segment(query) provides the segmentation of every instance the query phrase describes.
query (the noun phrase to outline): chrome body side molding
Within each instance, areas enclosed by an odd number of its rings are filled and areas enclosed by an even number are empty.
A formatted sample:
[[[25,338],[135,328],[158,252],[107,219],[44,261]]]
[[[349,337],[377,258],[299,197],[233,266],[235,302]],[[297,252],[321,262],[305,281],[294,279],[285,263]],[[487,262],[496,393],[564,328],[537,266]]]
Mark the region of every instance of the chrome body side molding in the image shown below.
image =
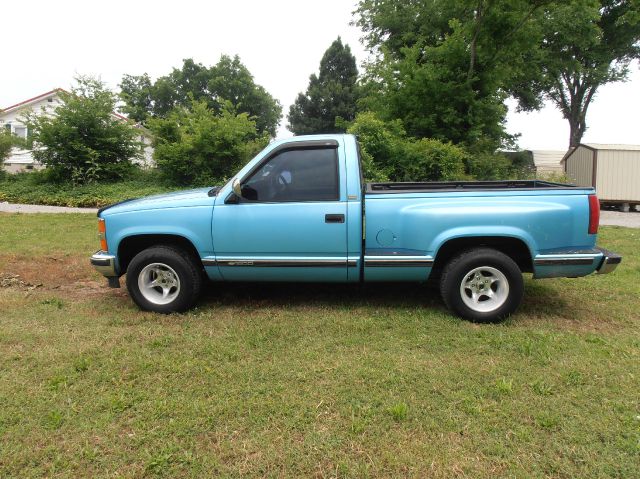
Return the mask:
[[[353,258],[252,258],[228,257],[212,258],[207,257],[202,259],[203,266],[238,267],[353,267],[357,266],[358,260]]]
[[[365,267],[432,267],[434,262],[433,258],[425,256],[393,255],[383,255],[377,256],[369,255],[365,255],[364,262]]]
[[[588,265],[592,265],[596,256],[590,257],[542,257],[538,256],[534,261],[534,266],[571,266]]]

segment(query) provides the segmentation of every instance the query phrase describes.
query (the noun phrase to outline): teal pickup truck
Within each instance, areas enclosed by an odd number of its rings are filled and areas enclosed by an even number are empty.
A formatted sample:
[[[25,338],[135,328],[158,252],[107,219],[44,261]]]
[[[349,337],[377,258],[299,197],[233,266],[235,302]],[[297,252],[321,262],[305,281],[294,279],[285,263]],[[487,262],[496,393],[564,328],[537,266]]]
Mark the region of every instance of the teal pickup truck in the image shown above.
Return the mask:
[[[119,277],[125,274],[130,297],[143,309],[165,313],[184,311],[194,304],[207,281],[332,282],[353,283],[439,280],[443,301],[457,315],[478,322],[496,321],[514,312],[523,298],[523,272],[533,273],[534,278],[579,277],[594,273],[611,273],[621,261],[620,256],[595,246],[599,219],[599,203],[593,189],[534,180],[526,181],[404,183],[364,183],[357,140],[352,135],[313,135],[273,142],[235,175],[226,185],[130,200],[103,208],[97,214],[102,249],[91,257],[92,266],[109,279],[109,286],[119,287]]]

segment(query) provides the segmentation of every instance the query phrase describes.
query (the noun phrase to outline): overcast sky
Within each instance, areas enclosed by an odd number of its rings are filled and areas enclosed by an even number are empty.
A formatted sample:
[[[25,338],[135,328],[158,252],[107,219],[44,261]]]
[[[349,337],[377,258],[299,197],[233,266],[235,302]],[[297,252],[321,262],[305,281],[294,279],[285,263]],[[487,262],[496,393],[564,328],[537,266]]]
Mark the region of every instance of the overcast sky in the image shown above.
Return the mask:
[[[75,0],[23,0],[2,3],[0,7],[4,45],[1,56],[3,73],[0,77],[0,109],[58,87],[69,88],[75,73],[97,75],[115,90],[123,74],[149,73],[153,78],[166,74],[186,57],[208,65],[216,63],[221,54],[239,55],[259,83],[282,102],[284,115],[279,132],[280,137],[291,135],[286,128],[286,114],[297,93],[306,89],[309,75],[317,70],[321,56],[333,40],[339,36],[350,45],[359,62],[365,61],[366,53],[359,42],[361,31],[349,25],[356,1],[347,0],[269,0],[198,1],[130,0],[89,1]],[[583,141],[587,142],[639,144],[638,117],[640,110],[640,74],[636,65],[629,82],[602,87],[588,113],[588,130]],[[568,125],[551,105],[538,113],[517,114],[511,104],[507,130],[512,133],[521,133],[520,147],[532,149],[565,149],[568,144]]]

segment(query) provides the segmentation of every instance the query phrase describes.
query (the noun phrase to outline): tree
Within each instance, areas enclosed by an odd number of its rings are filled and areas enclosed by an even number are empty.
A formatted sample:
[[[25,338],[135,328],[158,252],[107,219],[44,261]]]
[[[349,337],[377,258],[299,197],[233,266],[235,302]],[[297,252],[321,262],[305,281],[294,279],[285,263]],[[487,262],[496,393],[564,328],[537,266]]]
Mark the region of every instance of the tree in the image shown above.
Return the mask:
[[[3,162],[9,155],[14,145],[13,136],[4,129],[0,129],[0,171],[2,171]]]
[[[631,0],[574,0],[561,3],[554,9],[545,25],[544,41],[541,47],[544,77],[540,85],[541,93],[553,102],[570,124],[570,147],[578,146],[587,128],[586,119],[587,111],[599,87],[607,83],[626,80],[628,74],[630,62],[640,57],[640,2]]]
[[[239,113],[246,113],[254,119],[259,135],[266,133],[274,137],[282,115],[282,107],[278,100],[274,99],[262,86],[256,84],[250,72],[241,62],[237,55],[233,58],[223,55],[218,63],[210,68],[210,77],[208,83],[208,89],[216,99],[213,105],[215,111],[222,111],[224,100],[229,101]]]
[[[190,107],[176,107],[164,118],[154,118],[148,123],[155,134],[154,150],[154,158],[161,173],[168,182],[176,185],[209,186],[225,180],[233,174],[250,159],[252,155],[268,144],[269,136],[266,134],[261,137],[257,133],[255,121],[246,113],[237,113],[230,101],[222,104],[220,113],[212,112],[205,100],[197,101],[193,100]]]
[[[48,167],[50,176],[58,180],[69,180],[77,184],[122,178],[133,166],[130,160],[141,157],[141,145],[137,141],[137,133],[128,122],[113,115],[116,102],[116,95],[107,89],[100,80],[89,77],[78,77],[71,92],[59,91],[62,104],[56,108],[53,116],[36,112],[29,113],[26,118],[34,148],[33,157]]]
[[[357,24],[365,31],[367,47],[378,56],[368,65],[366,79],[366,95],[361,107],[375,110],[385,119],[401,119],[409,135],[421,138],[431,138],[463,144],[474,150],[491,151],[514,140],[506,133],[504,125],[507,110],[503,103],[509,95],[518,96],[524,108],[535,107],[533,88],[540,74],[534,61],[541,36],[540,23],[551,0],[433,0],[428,2],[412,0],[360,0],[357,10]]]
[[[120,98],[125,104],[121,109],[129,118],[137,122],[145,122],[152,108],[153,101],[152,92],[152,85],[150,77],[146,73],[140,76],[136,76],[125,74],[119,86],[121,90],[120,94]]]
[[[175,107],[190,107],[192,100],[205,101],[208,107],[215,113],[220,113],[224,108],[225,102],[229,101],[238,112],[245,113],[254,118],[259,136],[266,132],[274,137],[282,112],[281,104],[275,99],[261,86],[256,84],[250,72],[241,62],[238,56],[232,57],[223,55],[215,66],[207,67],[190,59],[185,59],[181,68],[174,68],[168,75],[160,77],[153,84],[147,74],[139,76],[125,75],[120,85],[121,91],[120,98],[125,104],[121,109],[133,119],[146,123],[149,118],[166,117]]]
[[[291,108],[288,117],[289,122],[288,129],[296,134],[329,133],[345,132],[345,126],[336,123],[336,118],[348,122],[355,118],[358,94],[357,83],[358,73],[355,56],[351,54],[350,47],[342,42],[339,36],[325,52],[321,60],[319,75],[311,74],[306,94],[300,93]]]

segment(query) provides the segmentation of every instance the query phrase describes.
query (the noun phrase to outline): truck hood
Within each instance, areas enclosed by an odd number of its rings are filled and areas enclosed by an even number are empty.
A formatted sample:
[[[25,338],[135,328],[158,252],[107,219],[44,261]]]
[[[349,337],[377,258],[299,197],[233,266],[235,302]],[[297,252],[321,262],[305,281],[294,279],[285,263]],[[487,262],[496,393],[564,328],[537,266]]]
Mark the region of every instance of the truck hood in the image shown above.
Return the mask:
[[[218,188],[216,187],[206,187],[197,189],[181,191],[172,193],[155,195],[134,199],[127,200],[107,206],[98,210],[98,216],[104,216],[128,212],[156,209],[197,206],[213,205]]]

